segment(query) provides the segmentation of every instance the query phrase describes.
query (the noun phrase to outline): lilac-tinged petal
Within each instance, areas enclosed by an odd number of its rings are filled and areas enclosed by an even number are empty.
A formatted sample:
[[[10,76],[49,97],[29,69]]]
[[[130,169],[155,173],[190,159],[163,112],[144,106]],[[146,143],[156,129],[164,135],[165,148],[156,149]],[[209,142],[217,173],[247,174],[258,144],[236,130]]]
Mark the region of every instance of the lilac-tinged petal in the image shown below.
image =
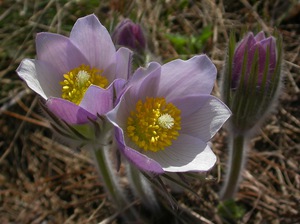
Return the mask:
[[[148,97],[155,97],[157,96],[158,88],[160,82],[161,74],[161,67],[157,67],[155,63],[155,66],[153,63],[153,66],[149,67],[151,66],[147,67],[150,69],[147,71],[151,71],[151,74],[146,75],[144,79],[141,81],[139,85],[137,84],[132,86],[132,88],[133,96],[143,101]],[[152,70],[154,66],[155,70]]]
[[[181,119],[181,133],[193,136],[200,139],[205,142],[208,142],[217,132],[231,115],[230,111],[225,104],[215,97],[210,95],[195,95],[197,96],[184,97],[177,100],[173,102],[181,111],[182,114]]]
[[[93,119],[97,119],[97,117],[81,107],[69,101],[59,98],[50,98],[46,103],[46,105],[56,116],[70,124],[83,124],[89,122],[88,118]]]
[[[87,90],[79,106],[83,108],[92,114],[97,115],[97,114],[102,115],[113,109],[113,89],[111,85],[111,87],[107,89],[103,89],[97,86],[91,85]]]
[[[118,99],[122,93],[123,89],[124,86],[126,81],[122,79],[117,79],[106,89],[104,89],[93,85],[88,88],[79,106],[80,106],[85,109],[91,113],[95,115],[98,114],[103,115],[112,110],[114,106],[115,97],[117,99]]]
[[[105,70],[107,66],[109,66],[115,58],[115,53],[116,51],[110,35],[107,30],[100,22],[96,16],[93,14],[78,19],[74,25],[70,34],[70,38],[72,42],[76,44],[76,45],[84,55],[87,59],[92,67],[96,67],[96,68]]]
[[[130,90],[123,95],[122,96],[119,103],[115,106],[115,108],[107,113],[106,116],[110,122],[124,130],[126,130],[127,124],[127,119],[130,115],[131,111],[135,108],[135,104],[137,103],[137,99],[132,99],[131,92]]]
[[[88,65],[88,61],[76,46],[66,37],[58,34],[48,33],[38,33],[36,39],[36,47],[38,60],[44,61],[50,64],[55,67],[61,76],[65,73],[76,67],[80,66],[82,64]]]
[[[158,70],[161,71],[161,65],[159,63],[155,62],[150,62],[146,68],[141,67],[136,70],[133,75],[130,79],[128,85],[132,86],[133,85],[139,85],[138,83],[142,81],[144,79],[149,75],[154,72]]]
[[[161,174],[165,172],[164,171],[160,165],[160,164],[143,154],[125,145],[124,136],[122,129],[115,123],[113,123],[116,127],[116,139],[118,143],[120,151],[128,160],[130,162],[135,165],[138,169],[149,172],[157,174]]]
[[[139,169],[143,171],[150,172],[156,174],[160,174],[164,173],[164,171],[158,162],[142,154],[135,150],[131,149],[131,148],[126,146],[125,148],[121,148],[120,150],[127,159],[134,165]]]
[[[132,53],[133,55],[132,51],[127,48],[121,47],[116,53],[116,61],[118,62],[116,68],[115,80],[117,78],[121,78],[127,80],[128,80],[130,75],[131,75],[131,71]]]
[[[17,70],[18,75],[25,81],[30,88],[42,97],[47,100],[51,96],[59,97],[61,94],[61,87],[59,84],[61,78],[57,70],[48,64],[38,60],[24,59],[21,63]]]
[[[162,73],[159,86],[159,95],[163,95],[168,99],[175,98],[184,95],[193,94],[196,92],[202,94],[208,94],[212,91],[216,77],[217,72],[216,68],[209,58],[205,55],[199,55],[201,56],[196,56],[186,61],[178,59],[170,62],[162,66]]]
[[[164,171],[169,172],[177,172],[200,171],[206,171],[212,168],[216,161],[216,155],[212,152],[210,148],[206,143],[199,139],[188,135],[181,134],[178,139],[174,141],[173,145],[163,150],[156,152],[151,152],[149,151],[145,152],[146,155],[159,163],[162,167]]]
[[[179,98],[177,98],[171,101],[170,102],[174,104],[181,112],[181,116],[182,118],[187,117],[195,113],[200,109],[207,104],[207,102],[211,97],[211,95],[207,94],[195,94],[193,95],[183,96]]]
[[[157,93],[158,85],[161,75],[161,65],[155,62],[149,63],[149,64],[147,68],[139,68],[133,75],[129,81],[126,86],[126,89],[130,88],[131,90],[130,91],[126,91],[125,95],[124,93],[126,99],[124,100],[128,103],[133,103],[131,108],[135,108],[135,103],[139,100],[145,100],[147,96],[148,97],[153,97],[157,96]]]

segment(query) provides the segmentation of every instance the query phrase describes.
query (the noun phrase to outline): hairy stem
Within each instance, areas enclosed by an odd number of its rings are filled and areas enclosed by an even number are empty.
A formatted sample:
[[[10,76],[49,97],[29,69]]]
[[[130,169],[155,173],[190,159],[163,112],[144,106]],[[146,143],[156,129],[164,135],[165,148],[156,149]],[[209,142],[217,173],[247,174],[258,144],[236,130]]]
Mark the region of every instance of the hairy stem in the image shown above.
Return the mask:
[[[137,197],[141,199],[141,201],[146,208],[156,213],[159,208],[154,192],[153,192],[151,184],[143,174],[135,167],[131,164],[127,163],[127,168],[129,184],[131,185],[133,192]]]
[[[238,187],[239,181],[240,181],[246,157],[247,149],[245,142],[245,136],[241,135],[237,135],[239,136],[232,136],[230,140],[230,145],[229,150],[230,152],[228,164],[228,172],[227,172],[223,186],[221,190],[220,196],[221,200],[225,200],[233,198],[236,191]]]
[[[116,174],[112,165],[113,163],[113,158],[111,158],[112,154],[113,147],[112,140],[112,130],[111,126],[108,122],[104,121],[100,127],[99,125],[99,131],[97,135],[97,140],[93,144],[89,145],[91,154],[94,158],[95,163],[98,171],[98,173],[107,193],[111,200],[122,215],[123,218],[128,222],[135,221],[138,219],[138,215],[135,211],[133,207],[128,203],[126,196],[121,188],[118,177]]]

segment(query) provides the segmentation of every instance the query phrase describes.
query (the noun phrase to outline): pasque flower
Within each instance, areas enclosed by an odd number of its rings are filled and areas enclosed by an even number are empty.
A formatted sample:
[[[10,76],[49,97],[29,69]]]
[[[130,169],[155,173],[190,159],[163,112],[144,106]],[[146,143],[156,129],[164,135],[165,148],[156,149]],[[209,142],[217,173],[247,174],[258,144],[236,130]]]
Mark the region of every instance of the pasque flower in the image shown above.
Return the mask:
[[[113,107],[114,87],[119,87],[121,83],[128,78],[130,70],[130,63],[131,51],[126,48],[121,48],[117,51],[107,30],[99,21],[95,15],[89,15],[77,20],[70,33],[70,37],[66,37],[58,34],[44,32],[36,35],[36,43],[37,59],[24,59],[21,63],[17,70],[18,75],[26,82],[29,87],[46,100],[46,107],[57,116],[70,124],[82,124],[87,122],[91,119],[96,119],[98,114],[103,114],[109,111]]]
[[[222,83],[222,96],[225,102],[232,111],[233,115],[228,122],[229,132],[229,152],[228,169],[220,195],[222,199],[228,199],[233,197],[241,178],[241,174],[246,160],[249,140],[251,136],[274,106],[277,99],[281,84],[282,43],[280,37],[275,38],[273,36],[266,38],[264,33],[260,32],[255,36],[250,32],[240,43],[236,44],[234,35],[231,34],[228,50],[228,55],[226,60]]]
[[[119,102],[115,108],[107,114],[107,118],[113,123],[116,128],[116,137],[119,148],[123,155],[132,163],[141,170],[159,174],[165,172],[205,171],[211,168],[216,162],[216,157],[210,148],[207,143],[215,134],[229,117],[231,113],[227,107],[218,99],[210,95],[216,78],[216,68],[208,58],[204,55],[194,57],[187,61],[179,60],[172,61],[162,66],[152,61],[146,69],[141,68],[136,71],[129,82],[127,91],[123,94]]]
[[[121,189],[110,158],[110,154],[113,150],[111,143],[113,129],[111,124],[102,116],[112,109],[115,103],[115,99],[121,94],[122,88],[130,74],[131,55],[132,51],[126,48],[121,48],[117,51],[107,30],[100,22],[95,15],[90,15],[78,19],[72,29],[69,37],[64,36],[52,33],[39,33],[36,37],[36,43],[37,59],[24,59],[21,63],[17,70],[18,75],[26,82],[28,86],[43,98],[46,103],[42,105],[52,122],[53,129],[62,137],[66,138],[70,144],[75,144],[88,149],[94,159],[98,172],[111,200],[115,203],[120,212],[128,205],[127,199]],[[124,212],[125,219],[128,220],[135,217],[136,213],[129,209]]]
[[[127,47],[135,51],[142,53],[146,48],[146,39],[143,31],[140,25],[138,24],[133,23],[130,19],[125,19],[119,23],[112,34],[112,38],[115,44],[118,45]]]

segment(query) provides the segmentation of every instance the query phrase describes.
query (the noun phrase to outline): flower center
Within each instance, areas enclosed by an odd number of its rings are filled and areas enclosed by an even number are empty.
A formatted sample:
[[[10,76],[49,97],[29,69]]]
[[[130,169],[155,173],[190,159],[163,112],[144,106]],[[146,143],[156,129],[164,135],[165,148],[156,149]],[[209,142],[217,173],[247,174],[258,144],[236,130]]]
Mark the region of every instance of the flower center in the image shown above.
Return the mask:
[[[172,140],[176,140],[179,135],[179,131],[181,128],[181,111],[175,106],[171,103],[167,103],[164,98],[147,98],[144,102],[138,101],[136,105],[135,111],[131,111],[130,115],[127,121],[127,134],[134,143],[139,147],[146,151],[149,150],[155,152],[162,150],[171,145],[172,145]]]
[[[95,68],[90,68],[90,66],[84,64],[80,66],[73,69],[64,75],[65,79],[61,82],[60,83],[62,86],[62,98],[70,101],[78,105],[81,101],[87,89],[92,85],[96,85],[102,88],[106,88],[108,85],[108,81],[105,77],[101,75],[103,71]]]
[[[174,118],[168,114],[165,114],[161,115],[158,119],[158,125],[163,128],[170,129],[173,127],[174,123]]]

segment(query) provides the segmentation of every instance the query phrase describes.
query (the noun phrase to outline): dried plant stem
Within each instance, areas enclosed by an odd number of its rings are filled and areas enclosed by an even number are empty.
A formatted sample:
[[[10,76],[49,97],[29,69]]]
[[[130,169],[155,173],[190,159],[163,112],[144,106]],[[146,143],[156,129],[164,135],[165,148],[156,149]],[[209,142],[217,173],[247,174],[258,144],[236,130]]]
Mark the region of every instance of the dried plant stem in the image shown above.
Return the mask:
[[[220,198],[221,200],[225,200],[233,198],[238,186],[241,176],[245,162],[247,151],[246,142],[247,142],[244,135],[239,135],[237,136],[232,136],[230,140],[229,151],[230,153],[228,163],[228,168],[227,166],[228,171],[226,175],[224,183],[220,194]]]

